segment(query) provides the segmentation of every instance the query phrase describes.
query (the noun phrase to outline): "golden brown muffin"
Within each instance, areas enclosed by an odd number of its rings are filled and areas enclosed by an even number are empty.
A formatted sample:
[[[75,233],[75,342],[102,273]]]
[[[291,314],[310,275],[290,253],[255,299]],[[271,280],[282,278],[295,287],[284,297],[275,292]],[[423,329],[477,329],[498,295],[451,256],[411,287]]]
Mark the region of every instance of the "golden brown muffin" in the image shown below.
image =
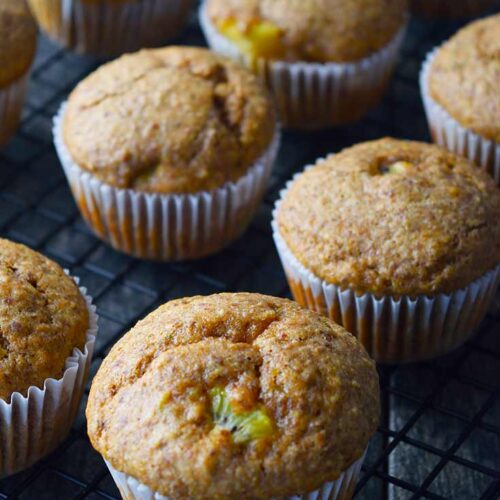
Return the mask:
[[[453,18],[468,17],[478,15],[492,6],[495,2],[495,0],[411,0],[411,10],[417,14],[429,17],[444,17]]]
[[[270,144],[275,131],[275,117],[272,103],[267,93],[255,77],[246,69],[205,49],[181,47],[170,47],[156,50],[146,50],[125,56],[102,67],[82,82],[70,96],[64,118],[63,131],[64,141],[74,161],[82,168],[90,172],[102,181],[116,187],[163,193],[188,193],[214,189],[242,177]]]
[[[187,298],[166,303],[135,326],[112,350],[103,363],[93,383],[87,408],[88,430],[93,445],[115,468],[132,476],[155,491],[174,499],[264,499],[313,490],[333,479],[361,456],[377,424],[379,412],[378,378],[373,363],[359,343],[340,326],[287,300],[255,294],[241,293]],[[218,409],[214,407],[214,394],[224,393],[233,419],[258,412],[260,419],[253,418],[246,437],[240,428],[228,428],[216,421]]]
[[[277,222],[280,234],[295,257],[308,269],[325,281],[360,293],[367,292],[378,295],[422,295],[459,290],[500,263],[500,192],[488,175],[464,159],[434,145],[386,138],[357,145],[320,161],[292,183],[277,211]]]
[[[247,48],[259,57],[292,61],[327,62],[353,62],[364,58],[386,46],[405,23],[407,7],[406,0],[207,0],[207,15],[214,25],[243,49]]]
[[[84,299],[74,281],[54,262],[26,247],[0,238],[0,399],[9,400],[13,392],[25,393],[30,386],[42,387],[47,378],[60,378],[63,373],[66,359],[70,356],[74,347],[83,348],[89,324],[88,312]]]
[[[500,64],[500,14],[470,24],[456,34],[438,50],[429,72],[430,96],[463,126],[488,139],[500,142],[500,97],[499,86]]]
[[[35,54],[37,34],[36,26],[34,21],[25,5],[24,0],[0,0],[0,88],[4,87],[16,80],[26,73],[30,67]]]

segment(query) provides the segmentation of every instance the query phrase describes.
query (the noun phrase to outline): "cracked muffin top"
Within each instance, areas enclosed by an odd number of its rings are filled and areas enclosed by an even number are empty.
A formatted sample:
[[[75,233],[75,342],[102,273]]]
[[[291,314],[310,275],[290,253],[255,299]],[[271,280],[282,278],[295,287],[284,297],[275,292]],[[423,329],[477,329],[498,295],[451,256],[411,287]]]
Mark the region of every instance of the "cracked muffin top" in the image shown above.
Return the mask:
[[[63,121],[63,139],[74,161],[82,168],[90,172],[102,181],[115,187],[162,193],[190,193],[214,189],[241,178],[270,145],[276,128],[274,109],[267,92],[253,75],[242,67],[205,49],[181,47],[169,47],[160,49],[151,49],[124,56],[102,67],[79,84],[69,98]]]
[[[252,56],[278,60],[320,62],[354,62],[373,54],[387,45],[406,22],[407,10],[407,0],[207,0],[206,6],[208,18],[223,34]]]
[[[30,385],[42,388],[47,378],[60,378],[64,371],[66,359],[70,356],[75,347],[83,349],[89,324],[88,311],[84,299],[75,283],[63,270],[59,265],[27,247],[0,238],[0,399],[9,400],[12,393],[19,392],[25,395]]]
[[[248,293],[186,298],[167,303],[140,322],[114,346],[94,379],[87,408],[88,430],[93,446],[117,469],[130,475],[153,490],[174,499],[263,499],[310,491],[335,478],[361,456],[378,423],[379,411],[378,377],[374,365],[359,342],[340,326],[288,300]]]
[[[500,263],[500,191],[486,173],[462,158],[434,145],[386,138],[356,145],[320,161],[294,181],[284,195],[277,209],[276,218],[279,233],[295,257],[308,269],[325,281],[361,293],[368,292],[378,295],[416,295],[449,292],[462,288]]]
[[[37,33],[36,25],[27,8],[23,0],[0,0],[0,88],[5,87],[25,74],[30,67],[35,54]]]
[[[457,33],[438,50],[429,70],[429,89],[431,97],[462,125],[493,141],[500,142],[500,98],[499,85],[500,77],[500,13],[469,24]]]

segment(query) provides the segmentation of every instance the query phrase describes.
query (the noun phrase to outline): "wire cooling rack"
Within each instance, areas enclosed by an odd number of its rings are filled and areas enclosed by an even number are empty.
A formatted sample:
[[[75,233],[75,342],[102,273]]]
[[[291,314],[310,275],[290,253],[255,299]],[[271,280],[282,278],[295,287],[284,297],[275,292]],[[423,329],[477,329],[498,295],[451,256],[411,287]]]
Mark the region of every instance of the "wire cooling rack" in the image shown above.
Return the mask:
[[[100,317],[100,329],[92,371],[93,375],[112,345],[139,319],[165,301],[181,296],[229,291],[252,291],[281,296],[290,295],[271,237],[270,222],[272,206],[285,181],[313,159],[357,142],[389,135],[406,138],[429,140],[417,83],[419,67],[426,53],[459,28],[461,24],[412,20],[400,63],[383,103],[365,119],[353,126],[314,133],[286,133],[266,198],[250,228],[241,239],[216,256],[188,264],[157,264],[135,260],[114,251],[94,237],[79,215],[71,196],[51,142],[51,118],[76,83],[99,65],[99,61],[64,51],[41,37],[20,132],[0,154],[0,235],[25,243],[59,262],[82,280],[97,304]],[[380,428],[371,443],[356,494],[357,499],[428,499],[491,500],[500,498],[500,294],[476,336],[458,351],[437,361],[402,367],[380,368],[383,411]],[[79,416],[69,437],[52,455],[21,474],[0,482],[0,499],[116,499],[119,495],[101,457],[90,447],[83,412],[85,398]],[[179,43],[202,45],[203,39],[194,17]]]

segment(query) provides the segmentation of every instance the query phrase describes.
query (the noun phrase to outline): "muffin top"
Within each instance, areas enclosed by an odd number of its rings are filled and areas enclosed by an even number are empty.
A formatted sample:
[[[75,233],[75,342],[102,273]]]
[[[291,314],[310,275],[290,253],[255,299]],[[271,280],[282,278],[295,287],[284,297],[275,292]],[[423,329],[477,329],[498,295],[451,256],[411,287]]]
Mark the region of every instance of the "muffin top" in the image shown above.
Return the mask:
[[[357,340],[340,326],[287,300],[255,294],[240,293],[186,298],[167,303],[140,322],[114,346],[94,379],[87,408],[88,432],[93,445],[115,468],[132,476],[155,491],[174,499],[262,499],[315,490],[324,482],[335,478],[361,456],[377,425],[379,413],[378,377],[373,363]]]
[[[471,23],[457,33],[439,49],[432,63],[429,74],[429,89],[431,97],[436,101],[454,118],[464,126],[483,136],[496,142],[500,142],[500,94],[499,90],[500,72],[500,14]]]
[[[8,401],[13,392],[25,393],[31,385],[42,388],[47,378],[60,378],[64,371],[66,359],[70,356],[75,347],[82,349],[85,343],[89,322],[88,313],[84,299],[74,281],[55,263],[38,253],[24,246],[0,238],[0,399]]]
[[[27,8],[23,0],[0,0],[0,88],[5,87],[23,75],[27,72],[31,64],[35,54],[37,33],[36,25]]]
[[[318,62],[354,62],[366,57],[386,46],[393,38],[406,21],[407,0],[207,0],[207,13],[210,20],[225,35],[239,45],[241,49],[253,56],[280,60]]]
[[[465,286],[495,266],[500,262],[500,191],[487,174],[464,159],[434,145],[386,138],[357,145],[321,160],[292,183],[277,210],[277,222],[279,233],[296,258],[318,277],[330,283],[362,293],[368,292],[378,295],[414,295],[450,292]]]
[[[242,177],[271,143],[276,127],[274,110],[269,96],[257,79],[246,69],[205,49],[181,47],[144,50],[120,58],[103,66],[79,84],[70,96],[64,117],[63,128],[64,141],[74,161],[82,168],[90,172],[102,181],[116,187],[163,193],[189,193],[214,189]]]

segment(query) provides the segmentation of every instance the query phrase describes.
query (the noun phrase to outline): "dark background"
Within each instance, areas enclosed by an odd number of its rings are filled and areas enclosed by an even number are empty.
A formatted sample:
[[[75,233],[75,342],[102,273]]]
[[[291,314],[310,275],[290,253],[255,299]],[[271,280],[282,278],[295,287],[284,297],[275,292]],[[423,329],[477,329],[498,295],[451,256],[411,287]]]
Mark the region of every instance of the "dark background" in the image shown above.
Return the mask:
[[[0,236],[23,242],[56,260],[80,278],[95,300],[100,318],[100,328],[92,370],[93,374],[114,342],[139,319],[165,301],[182,296],[230,291],[252,291],[281,296],[291,296],[271,238],[270,220],[273,204],[284,182],[316,158],[358,142],[388,135],[421,140],[429,139],[418,88],[418,71],[426,53],[457,30],[464,22],[425,21],[412,19],[401,59],[388,92],[381,105],[357,125],[313,133],[286,133],[266,198],[250,228],[241,239],[216,256],[188,264],[156,264],[135,260],[114,251],[94,237],[77,212],[52,145],[51,118],[74,85],[100,64],[98,60],[65,52],[41,36],[21,127],[18,134],[0,154]],[[371,444],[356,495],[356,499],[500,499],[500,294],[475,337],[457,352],[433,362],[394,368],[380,368],[383,410],[380,428]],[[88,442],[83,411],[85,399],[79,417],[68,439],[54,454],[24,473],[0,482],[0,499],[80,499],[118,498],[118,493],[104,463]],[[193,19],[178,43],[202,45],[203,41],[193,12]]]

